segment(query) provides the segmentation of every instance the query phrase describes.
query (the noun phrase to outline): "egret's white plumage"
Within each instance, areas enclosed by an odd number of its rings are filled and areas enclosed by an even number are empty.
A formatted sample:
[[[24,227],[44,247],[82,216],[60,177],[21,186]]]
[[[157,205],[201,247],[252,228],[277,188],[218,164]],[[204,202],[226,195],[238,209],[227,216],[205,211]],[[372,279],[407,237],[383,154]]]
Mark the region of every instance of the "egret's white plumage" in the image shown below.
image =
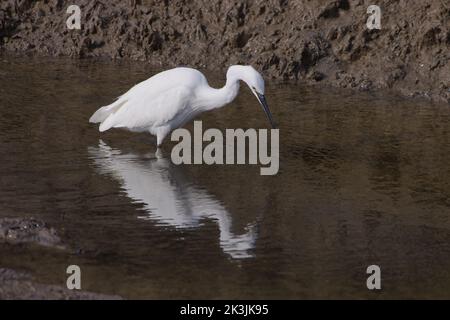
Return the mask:
[[[195,69],[182,67],[169,70],[159,73],[133,87],[111,104],[97,110],[92,116],[89,121],[93,123],[100,123],[100,132],[113,128],[124,128],[134,131],[147,131],[157,136],[157,145],[159,146],[167,135],[173,130],[182,126],[202,112],[222,107],[234,100],[239,90],[239,80],[245,81],[248,85],[263,107],[273,127],[273,120],[264,98],[264,81],[261,75],[251,66],[245,66],[235,65],[228,68],[226,85],[222,88],[217,89],[210,87],[204,75]]]

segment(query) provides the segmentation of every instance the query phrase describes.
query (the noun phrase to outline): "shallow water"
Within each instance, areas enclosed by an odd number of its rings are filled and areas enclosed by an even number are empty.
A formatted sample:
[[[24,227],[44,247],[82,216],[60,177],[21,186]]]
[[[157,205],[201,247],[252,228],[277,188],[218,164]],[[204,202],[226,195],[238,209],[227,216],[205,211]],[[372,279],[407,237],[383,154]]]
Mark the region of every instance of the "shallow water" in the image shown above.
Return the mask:
[[[163,149],[164,159],[153,159],[154,139],[148,135],[115,130],[101,134],[87,119],[98,107],[107,104],[134,84],[157,72],[145,65],[96,61],[80,61],[0,57],[0,216],[35,216],[55,226],[71,249],[67,252],[37,248],[2,246],[0,265],[30,270],[42,282],[64,285],[67,265],[76,263],[82,268],[82,289],[134,298],[404,298],[450,297],[450,120],[448,106],[386,95],[308,88],[294,84],[267,83],[266,95],[280,130],[280,170],[277,176],[260,176],[259,166],[243,165],[220,166],[194,165],[174,166],[170,161],[171,142],[167,139]],[[229,107],[201,115],[204,127],[227,128],[267,128],[267,121],[256,100],[247,89],[242,89],[238,99]],[[383,291],[373,292],[366,289],[366,267],[372,264],[381,265]],[[222,77],[209,74],[212,84],[222,85]]]

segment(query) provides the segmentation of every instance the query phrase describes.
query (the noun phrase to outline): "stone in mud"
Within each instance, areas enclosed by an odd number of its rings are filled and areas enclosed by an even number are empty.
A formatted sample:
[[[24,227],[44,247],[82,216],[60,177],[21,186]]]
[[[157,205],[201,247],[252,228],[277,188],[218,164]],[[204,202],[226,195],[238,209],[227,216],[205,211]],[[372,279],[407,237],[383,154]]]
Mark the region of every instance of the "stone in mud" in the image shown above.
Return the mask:
[[[43,222],[32,218],[2,218],[0,221],[0,241],[11,243],[33,243],[44,246],[63,248],[61,241],[55,230]]]
[[[315,81],[320,81],[324,79],[325,77],[326,76],[322,73],[318,71],[315,71],[308,75],[309,80],[310,79],[313,79]]]

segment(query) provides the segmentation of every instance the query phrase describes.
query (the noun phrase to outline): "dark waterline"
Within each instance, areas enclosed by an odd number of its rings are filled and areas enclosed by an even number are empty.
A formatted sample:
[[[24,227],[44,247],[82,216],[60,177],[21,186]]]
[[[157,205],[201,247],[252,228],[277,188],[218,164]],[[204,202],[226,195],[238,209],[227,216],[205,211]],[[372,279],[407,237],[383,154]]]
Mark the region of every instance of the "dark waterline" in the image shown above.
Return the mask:
[[[154,140],[150,135],[114,130],[102,134],[87,120],[96,109],[156,72],[145,65],[82,60],[78,61],[0,57],[0,217],[37,217],[56,227],[71,249],[69,253],[56,250],[0,245],[0,266],[28,269],[42,282],[65,285],[65,267],[71,264],[81,265],[83,289],[135,298],[405,298],[450,297],[450,139],[448,106],[375,94],[309,88],[293,84],[268,83],[266,95],[280,130],[280,170],[277,176],[259,176],[259,166],[175,166],[170,163],[170,138],[164,146],[165,159],[153,160]],[[229,107],[201,115],[204,128],[267,128],[267,121],[254,96],[243,86],[239,97]],[[366,267],[372,264],[381,265],[383,291],[371,293],[366,287]],[[225,79],[220,75],[208,75],[213,85],[221,86]]]

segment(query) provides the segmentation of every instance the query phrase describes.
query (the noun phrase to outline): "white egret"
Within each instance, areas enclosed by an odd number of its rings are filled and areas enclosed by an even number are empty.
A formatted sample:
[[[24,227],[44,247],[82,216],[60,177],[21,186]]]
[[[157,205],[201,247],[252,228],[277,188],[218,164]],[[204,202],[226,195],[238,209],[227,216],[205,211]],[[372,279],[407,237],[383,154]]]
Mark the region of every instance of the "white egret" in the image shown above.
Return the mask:
[[[223,88],[217,89],[210,87],[204,75],[196,69],[182,67],[176,68],[159,73],[133,87],[114,102],[97,110],[90,118],[90,123],[100,123],[99,131],[103,132],[111,128],[125,128],[132,131],[147,132],[157,136],[157,146],[159,147],[167,135],[173,130],[182,126],[202,112],[222,107],[234,100],[239,90],[239,81],[244,81],[250,88],[263,108],[272,126],[276,127],[264,96],[264,81],[261,75],[251,66],[234,65],[228,68],[226,83]]]

